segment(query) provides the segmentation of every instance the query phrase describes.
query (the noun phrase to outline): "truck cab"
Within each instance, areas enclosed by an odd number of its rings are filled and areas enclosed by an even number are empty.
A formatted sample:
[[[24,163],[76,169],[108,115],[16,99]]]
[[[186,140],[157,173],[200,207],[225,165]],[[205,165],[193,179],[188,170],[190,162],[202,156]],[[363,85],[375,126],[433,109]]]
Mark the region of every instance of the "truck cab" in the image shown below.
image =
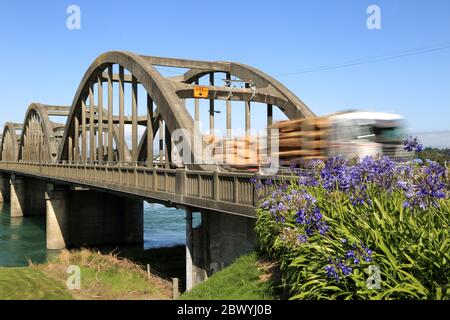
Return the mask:
[[[329,157],[341,155],[347,158],[370,156],[385,155],[395,159],[405,158],[406,153],[403,149],[404,131],[404,119],[399,115],[391,113],[360,111],[349,111],[330,115],[329,117],[331,124],[329,135],[329,146],[328,155]]]

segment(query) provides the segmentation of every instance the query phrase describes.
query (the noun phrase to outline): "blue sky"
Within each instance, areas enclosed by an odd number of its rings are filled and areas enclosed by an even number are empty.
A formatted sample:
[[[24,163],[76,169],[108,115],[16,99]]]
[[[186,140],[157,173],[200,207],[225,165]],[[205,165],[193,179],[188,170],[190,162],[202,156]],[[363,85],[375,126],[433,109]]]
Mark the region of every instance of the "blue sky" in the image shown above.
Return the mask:
[[[2,1],[0,5],[0,38],[3,46],[0,52],[0,65],[3,75],[0,79],[1,106],[0,111],[0,123],[9,120],[22,123],[26,108],[32,102],[69,105],[86,69],[100,53],[111,50],[126,50],[148,55],[213,60],[228,60],[246,63],[273,75],[295,93],[318,115],[350,108],[358,108],[399,113],[405,116],[412,131],[450,130],[450,49],[328,70],[317,71],[317,67],[339,64],[343,62],[395,55],[403,51],[438,45],[450,45],[450,1],[444,0],[376,0],[242,1],[227,0],[223,1],[80,1],[42,1]],[[66,25],[66,9],[71,3],[81,7],[81,30],[67,30]],[[366,27],[367,7],[376,3],[381,9],[382,30],[370,30]],[[316,72],[291,74],[308,69]]]

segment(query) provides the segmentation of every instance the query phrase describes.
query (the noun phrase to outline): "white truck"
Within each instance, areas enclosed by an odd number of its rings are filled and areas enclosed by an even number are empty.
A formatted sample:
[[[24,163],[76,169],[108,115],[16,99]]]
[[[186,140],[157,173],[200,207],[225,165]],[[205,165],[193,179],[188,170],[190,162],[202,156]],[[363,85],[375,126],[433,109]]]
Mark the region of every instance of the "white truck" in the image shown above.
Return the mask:
[[[327,157],[341,155],[347,158],[368,156],[385,155],[394,158],[404,158],[407,154],[403,148],[403,142],[405,137],[404,124],[404,119],[399,115],[391,113],[359,111],[353,111],[334,114],[329,116],[331,126],[328,136],[329,143]]]

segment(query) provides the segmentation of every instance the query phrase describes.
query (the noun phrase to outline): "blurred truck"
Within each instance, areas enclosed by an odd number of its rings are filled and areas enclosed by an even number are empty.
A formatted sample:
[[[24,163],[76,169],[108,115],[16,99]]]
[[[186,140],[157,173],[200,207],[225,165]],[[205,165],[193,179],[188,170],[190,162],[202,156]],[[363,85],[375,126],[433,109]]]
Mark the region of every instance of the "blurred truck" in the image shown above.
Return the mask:
[[[268,165],[271,156],[278,157],[280,166],[288,166],[296,162],[302,162],[315,159],[325,160],[331,157],[339,155],[348,158],[382,155],[386,155],[395,159],[406,158],[406,153],[403,148],[404,134],[404,119],[400,115],[389,113],[361,111],[346,111],[319,117],[280,121],[273,124],[268,130],[272,135],[272,142],[268,142],[267,137],[263,137],[264,141],[259,137],[249,136],[218,139],[217,137],[205,137],[205,142],[210,145],[215,161],[219,164],[236,168],[250,169]],[[273,149],[274,141],[278,143],[278,148]]]
[[[272,128],[279,130],[279,150],[278,155],[281,164],[286,165],[293,161],[302,160],[318,159],[325,160],[330,157],[340,155],[346,158],[362,157],[367,156],[385,155],[395,159],[403,158],[407,155],[403,148],[404,134],[404,119],[400,115],[389,113],[361,111],[345,111],[329,115],[315,118],[281,121],[274,124]]]

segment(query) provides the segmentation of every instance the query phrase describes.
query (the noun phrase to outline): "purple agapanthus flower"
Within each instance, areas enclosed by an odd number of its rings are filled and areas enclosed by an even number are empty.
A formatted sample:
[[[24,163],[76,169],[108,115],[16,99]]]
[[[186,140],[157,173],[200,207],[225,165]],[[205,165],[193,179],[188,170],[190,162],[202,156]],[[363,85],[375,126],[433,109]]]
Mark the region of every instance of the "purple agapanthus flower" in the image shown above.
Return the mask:
[[[353,269],[352,267],[346,264],[343,260],[339,259],[334,259],[330,258],[328,262],[330,263],[325,267],[325,270],[327,277],[338,282],[340,281],[340,277],[339,273],[342,273],[343,277],[348,276],[352,273]]]
[[[423,146],[420,142],[417,137],[408,136],[405,140],[404,143],[404,149],[409,152],[419,152],[423,151],[424,147]]]
[[[425,209],[430,205],[438,206],[437,200],[445,198],[447,195],[446,182],[445,184],[446,174],[446,170],[444,167],[433,161],[427,160],[426,163],[409,182],[403,181],[398,182],[399,187],[403,190],[407,200],[403,203],[404,207]]]
[[[299,206],[297,212],[296,223],[304,228],[304,230],[307,236],[312,236],[316,232],[321,235],[325,235],[329,229],[328,224],[324,220],[320,208],[314,204],[318,201],[313,197],[305,192],[300,196],[301,200],[298,202]]]
[[[361,242],[360,243],[354,242],[349,248],[345,255],[345,260],[349,260],[354,264],[358,265],[362,261],[368,262],[372,261],[372,255],[373,253],[371,249],[370,249]]]
[[[340,279],[337,271],[334,265],[328,265],[325,267],[325,271],[326,273],[328,278],[331,278],[335,280],[335,281],[339,281]]]
[[[348,161],[341,156],[331,158],[325,162],[325,166],[321,172],[321,177],[323,180],[323,187],[329,191],[337,190],[344,191],[348,191],[350,184],[351,177],[349,168]]]

